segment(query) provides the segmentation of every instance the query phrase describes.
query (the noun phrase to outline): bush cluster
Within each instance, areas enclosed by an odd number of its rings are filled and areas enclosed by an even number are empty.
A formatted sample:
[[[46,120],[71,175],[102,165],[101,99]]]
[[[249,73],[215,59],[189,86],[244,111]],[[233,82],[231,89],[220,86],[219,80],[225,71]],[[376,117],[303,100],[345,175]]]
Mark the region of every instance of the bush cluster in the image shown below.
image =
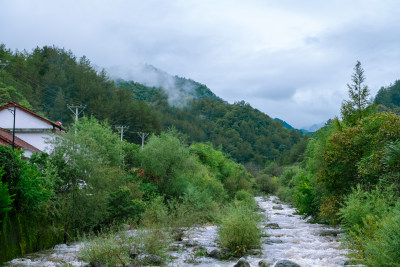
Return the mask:
[[[216,220],[219,210],[231,200],[242,201],[248,203],[254,201],[250,193],[254,184],[253,177],[247,173],[243,166],[236,163],[219,150],[213,149],[211,144],[193,144],[189,147],[182,142],[178,133],[172,131],[151,136],[142,150],[136,145],[120,141],[107,122],[100,122],[93,118],[83,118],[75,125],[73,130],[54,141],[55,149],[49,154],[36,154],[28,161],[22,159],[21,153],[15,152],[8,148],[0,146],[0,194],[0,221],[11,211],[21,212],[29,217],[29,212],[42,213],[47,224],[43,226],[62,232],[64,242],[78,238],[81,233],[97,233],[111,225],[128,224],[132,227],[146,227],[148,231],[142,231],[141,238],[142,250],[161,254],[163,243],[154,238],[162,233],[170,233],[163,239],[168,240],[174,231],[181,227]],[[105,247],[111,247],[110,251],[119,249],[107,243]],[[101,241],[95,251],[102,249]]]

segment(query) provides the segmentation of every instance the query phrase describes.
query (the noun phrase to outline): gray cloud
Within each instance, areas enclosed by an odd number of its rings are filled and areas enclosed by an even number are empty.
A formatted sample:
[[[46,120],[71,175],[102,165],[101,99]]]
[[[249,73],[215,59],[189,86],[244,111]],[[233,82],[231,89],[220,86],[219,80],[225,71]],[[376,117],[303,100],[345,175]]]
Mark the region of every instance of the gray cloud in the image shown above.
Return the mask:
[[[252,0],[248,1],[229,0],[213,1],[209,0],[199,1],[184,0],[164,1],[159,0],[143,1],[105,0],[96,2],[86,1],[17,0],[13,1],[2,1],[2,12],[0,23],[6,27],[0,27],[1,42],[13,49],[31,49],[37,46],[54,45],[70,49],[78,56],[86,55],[94,64],[109,70],[112,75],[120,75],[126,78],[144,79],[147,84],[161,84],[157,77],[139,72],[137,66],[150,64],[173,75],[190,78],[206,85],[216,94],[230,102],[244,100],[272,117],[279,117],[296,127],[300,127],[322,122],[339,114],[341,100],[347,97],[346,83],[350,82],[351,74],[357,59],[362,62],[373,95],[381,86],[388,85],[400,77],[400,34],[400,16],[400,2],[387,0],[377,1],[351,1],[339,0],[326,2],[314,0],[298,1],[293,0],[271,1]]]

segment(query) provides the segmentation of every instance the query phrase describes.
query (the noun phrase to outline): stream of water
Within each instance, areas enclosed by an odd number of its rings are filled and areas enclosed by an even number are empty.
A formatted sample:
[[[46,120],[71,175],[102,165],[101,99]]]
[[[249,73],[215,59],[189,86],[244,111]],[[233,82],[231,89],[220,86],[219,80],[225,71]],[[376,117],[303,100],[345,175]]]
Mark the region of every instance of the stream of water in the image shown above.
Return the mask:
[[[261,260],[273,266],[274,262],[284,259],[292,261],[304,267],[315,266],[327,267],[332,266],[344,266],[347,261],[347,250],[341,246],[340,239],[341,233],[340,229],[318,224],[311,224],[300,216],[295,214],[296,210],[291,206],[279,203],[278,197],[256,197],[261,213],[266,215],[260,226],[263,230],[262,245],[261,250],[254,250],[250,255],[243,257],[253,266],[257,266]],[[186,230],[182,241],[172,243],[168,253],[175,259],[167,265],[170,266],[233,266],[238,260],[222,261],[206,256],[195,256],[197,251],[201,250],[209,252],[218,248],[217,237],[217,226],[202,226]],[[88,264],[78,260],[78,250],[82,247],[82,243],[68,244],[57,245],[52,249],[30,254],[22,258],[15,259],[5,264],[5,266],[84,266]]]

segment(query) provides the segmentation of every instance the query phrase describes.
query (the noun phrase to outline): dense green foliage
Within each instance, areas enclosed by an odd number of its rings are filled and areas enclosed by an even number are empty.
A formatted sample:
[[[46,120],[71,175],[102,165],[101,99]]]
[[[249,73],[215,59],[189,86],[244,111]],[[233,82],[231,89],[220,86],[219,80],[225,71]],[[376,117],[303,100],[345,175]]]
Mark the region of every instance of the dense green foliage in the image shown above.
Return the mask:
[[[65,125],[69,126],[73,119],[72,113],[67,109],[67,104],[79,105],[84,103],[87,107],[84,111],[86,115],[93,115],[100,120],[108,119],[113,125],[129,125],[137,131],[150,131],[156,133],[160,133],[160,125],[155,112],[143,101],[135,101],[132,91],[116,85],[107,75],[104,70],[98,71],[92,66],[90,61],[85,57],[78,59],[69,51],[53,47],[35,48],[31,53],[25,52],[13,52],[0,45],[0,60],[8,60],[9,64],[1,73],[2,78],[0,86],[0,103],[8,102],[12,100],[29,107],[31,105],[34,110],[54,121],[60,121]],[[135,132],[128,132],[128,137],[132,140],[137,137]]]
[[[15,101],[55,121],[61,121],[65,127],[71,126],[73,119],[72,113],[67,109],[67,104],[87,105],[84,114],[88,116],[92,115],[101,120],[107,119],[111,125],[125,125],[131,128],[123,134],[126,140],[137,143],[141,141],[135,132],[148,132],[156,134],[173,127],[187,136],[189,142],[212,142],[216,148],[221,145],[224,152],[229,154],[237,161],[242,163],[253,162],[263,167],[266,162],[277,159],[284,153],[288,153],[291,147],[300,141],[302,134],[298,131],[285,129],[281,123],[273,120],[243,101],[231,105],[221,100],[205,86],[189,79],[174,77],[158,71],[164,79],[173,81],[173,88],[158,88],[150,87],[131,81],[118,80],[114,82],[109,78],[104,70],[97,70],[86,57],[76,58],[71,51],[48,46],[35,48],[32,52],[13,52],[1,44],[0,49],[0,60],[9,60],[9,65],[1,72],[0,89],[0,104]],[[285,156],[280,158],[287,164],[293,163],[294,157],[288,161]]]
[[[2,240],[1,261],[36,249],[51,246],[56,242],[72,240],[82,233],[89,232],[97,232],[110,225],[126,222],[134,226],[139,225],[153,230],[144,232],[141,242],[144,251],[152,251],[163,255],[161,244],[155,237],[179,227],[215,220],[219,210],[229,199],[233,200],[237,191],[252,192],[253,177],[245,171],[244,167],[234,162],[219,150],[214,150],[211,145],[193,144],[190,148],[182,142],[177,132],[173,131],[149,138],[148,142],[142,151],[138,146],[120,140],[118,134],[114,133],[107,122],[100,122],[96,119],[83,117],[73,127],[76,131],[71,131],[54,140],[56,146],[50,154],[36,154],[28,162],[23,160],[20,152],[0,145],[0,155],[2,183],[1,212],[2,229],[8,232],[1,235]],[[18,229],[10,226],[14,220],[19,220]],[[30,231],[29,236],[21,231],[25,227]],[[42,223],[39,227],[37,218],[41,218]],[[39,241],[39,236],[43,236],[47,238]]]
[[[278,177],[280,187],[277,192],[281,198],[293,203],[301,214],[312,215],[316,220],[333,224],[340,223],[346,232],[348,244],[353,250],[353,255],[357,262],[369,266],[398,266],[400,256],[399,251],[400,238],[398,221],[399,215],[400,197],[400,116],[388,111],[396,111],[395,96],[398,89],[398,81],[391,87],[381,89],[375,100],[379,107],[375,109],[375,104],[368,104],[367,98],[368,94],[367,87],[363,84],[365,77],[358,61],[353,78],[353,84],[348,86],[350,99],[344,102],[342,109],[342,121],[336,118],[330,121],[309,139],[302,161],[294,166],[286,167]]]
[[[375,103],[379,106],[382,111],[389,111],[389,110],[397,114],[400,114],[400,80],[397,80],[391,85],[387,87],[382,87],[378,92],[375,98]]]
[[[155,88],[147,88],[142,85],[132,82],[127,82],[119,81],[119,84],[135,92],[135,97],[139,99],[143,98],[151,103],[158,110],[163,129],[167,129],[173,127],[187,136],[189,142],[210,142],[217,146],[222,146],[223,151],[229,154],[239,162],[243,163],[252,162],[262,166],[268,161],[272,161],[279,158],[285,164],[289,164],[296,161],[296,156],[300,155],[302,146],[298,147],[298,153],[294,152],[288,159],[287,157],[292,146],[298,143],[302,140],[302,133],[299,131],[287,129],[283,126],[281,122],[273,120],[268,116],[253,108],[247,103],[243,101],[236,102],[235,104],[228,104],[217,98],[204,93],[199,94],[196,100],[190,101],[183,107],[173,107],[168,104],[168,96],[164,90]]]

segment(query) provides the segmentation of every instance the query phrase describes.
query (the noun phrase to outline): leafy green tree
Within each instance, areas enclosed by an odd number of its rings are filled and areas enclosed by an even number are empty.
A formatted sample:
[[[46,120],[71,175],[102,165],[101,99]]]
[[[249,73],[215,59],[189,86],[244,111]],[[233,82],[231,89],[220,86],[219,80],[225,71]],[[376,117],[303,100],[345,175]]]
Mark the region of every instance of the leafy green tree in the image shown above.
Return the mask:
[[[22,160],[22,151],[15,150],[15,151],[8,147],[0,146],[0,152],[1,180],[3,192],[9,191],[8,195],[14,198],[13,207],[20,211],[26,210],[27,211],[34,211],[40,208],[40,205],[48,200],[52,196],[53,190],[53,184],[45,181],[43,174],[38,170],[36,166],[28,163]],[[4,195],[6,199],[10,199],[5,195]]]
[[[12,208],[11,204],[12,204],[14,200],[13,197],[16,195],[10,195],[9,192],[7,184],[3,184],[3,183],[1,180],[2,177],[5,173],[3,169],[4,169],[4,167],[3,165],[0,169],[0,215],[5,212],[10,211]]]
[[[124,169],[124,148],[125,142],[121,142],[118,135],[112,131],[110,125],[106,122],[100,122],[94,118],[82,117],[76,125],[77,133],[73,130],[55,140],[56,144],[54,151],[49,156],[50,164],[54,167],[59,178],[56,189],[58,211],[64,220],[65,239],[79,232],[91,230],[111,221],[110,215],[115,215],[117,222],[130,216],[125,213],[133,209],[131,200],[140,197],[123,190],[119,191],[120,187],[126,185],[129,189],[130,182]],[[116,211],[116,199],[122,200],[121,205],[125,210]]]
[[[347,84],[350,100],[344,100],[342,104],[341,111],[342,116],[343,120],[348,121],[352,124],[359,120],[364,116],[369,103],[368,97],[370,93],[369,92],[368,86],[364,85],[365,79],[364,70],[361,66],[360,60],[359,62],[358,60],[354,68],[354,72],[352,76],[352,84]]]

